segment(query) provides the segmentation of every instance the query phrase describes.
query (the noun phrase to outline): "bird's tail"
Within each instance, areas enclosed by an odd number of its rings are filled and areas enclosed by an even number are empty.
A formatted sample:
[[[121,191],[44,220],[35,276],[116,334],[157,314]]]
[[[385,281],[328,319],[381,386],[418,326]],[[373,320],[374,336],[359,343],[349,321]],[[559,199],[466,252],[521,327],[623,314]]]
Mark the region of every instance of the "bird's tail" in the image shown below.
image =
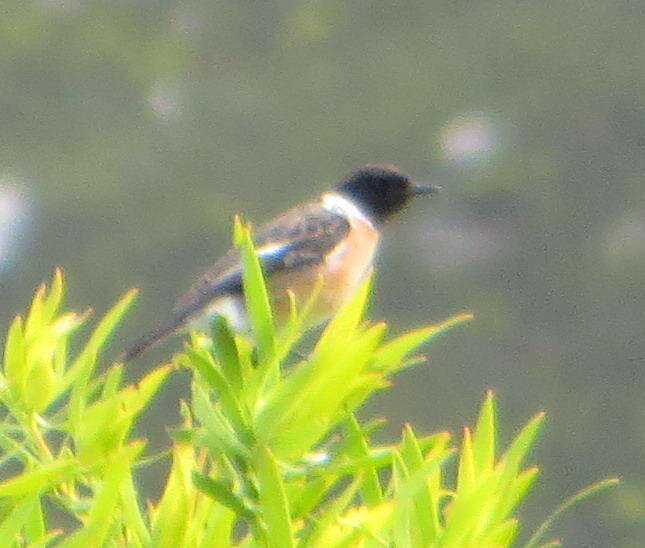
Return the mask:
[[[180,322],[174,321],[149,332],[140,338],[123,354],[122,358],[125,363],[136,359],[148,349],[153,346],[161,342],[176,332],[182,325]]]

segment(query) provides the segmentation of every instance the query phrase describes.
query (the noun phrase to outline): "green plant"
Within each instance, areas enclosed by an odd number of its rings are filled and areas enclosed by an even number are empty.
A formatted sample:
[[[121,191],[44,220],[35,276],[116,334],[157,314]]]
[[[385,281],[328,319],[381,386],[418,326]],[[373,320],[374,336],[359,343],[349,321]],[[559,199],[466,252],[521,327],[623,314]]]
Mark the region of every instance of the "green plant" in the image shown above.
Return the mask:
[[[410,355],[421,345],[471,317],[464,315],[385,341],[386,325],[365,323],[363,316],[370,291],[369,279],[324,330],[309,356],[299,359],[293,349],[303,334],[309,303],[293,303],[289,324],[279,331],[275,328],[261,270],[252,245],[250,227],[235,223],[235,240],[244,261],[244,285],[252,326],[252,337],[232,334],[223,318],[215,320],[210,335],[194,334],[174,363],[155,368],[136,384],[122,387],[123,364],[116,363],[100,374],[96,367],[107,339],[136,297],[131,291],[100,321],[82,350],[72,359],[67,349],[71,335],[86,319],[88,314],[60,313],[64,289],[63,276],[57,271],[50,289],[38,289],[26,319],[16,318],[7,334],[0,390],[5,416],[0,426],[1,472],[7,479],[0,484],[0,541],[2,545],[59,546],[399,546],[476,547],[511,546],[519,530],[515,512],[537,478],[538,468],[522,465],[545,418],[542,412],[529,421],[501,455],[497,454],[495,397],[487,393],[474,431],[465,428],[459,452],[450,446],[449,433],[419,435],[407,425],[398,444],[374,445],[370,439],[379,422],[360,423],[355,412],[370,395],[387,387],[392,375],[419,361]],[[172,464],[161,499],[145,507],[135,479],[139,468],[160,456],[143,456],[145,442],[128,438],[134,422],[176,367],[187,367],[193,372],[191,401],[180,403],[184,424],[172,431]],[[63,510],[78,523],[74,531],[60,531],[49,527],[51,504]],[[536,547],[551,523],[548,519],[526,546]],[[609,480],[591,487],[589,492],[616,482]],[[450,474],[449,461],[456,458],[456,474]]]

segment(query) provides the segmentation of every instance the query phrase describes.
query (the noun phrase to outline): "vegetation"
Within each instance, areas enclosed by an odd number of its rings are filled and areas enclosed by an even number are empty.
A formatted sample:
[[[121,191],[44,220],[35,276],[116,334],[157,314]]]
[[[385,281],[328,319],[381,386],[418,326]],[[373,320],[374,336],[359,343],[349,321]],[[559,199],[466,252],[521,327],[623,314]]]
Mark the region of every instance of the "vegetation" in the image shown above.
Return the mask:
[[[442,546],[512,546],[518,534],[517,509],[537,479],[538,469],[524,464],[545,417],[540,412],[524,426],[503,453],[497,454],[496,400],[492,392],[486,395],[474,430],[464,429],[459,451],[452,447],[448,432],[420,435],[408,424],[398,443],[376,446],[370,439],[380,422],[359,422],[355,412],[368,397],[387,387],[393,374],[421,361],[412,355],[418,347],[471,317],[464,315],[387,340],[385,324],[369,324],[362,318],[371,289],[368,279],[326,328],[307,357],[301,357],[294,349],[302,335],[310,303],[293,303],[291,317],[285,329],[276,330],[249,227],[237,221],[234,236],[245,263],[244,287],[253,330],[250,338],[232,334],[223,318],[214,321],[210,335],[195,334],[172,363],[155,368],[136,384],[122,386],[123,364],[117,362],[102,373],[98,371],[102,349],[137,294],[130,291],[103,317],[80,352],[71,359],[68,350],[71,335],[86,321],[88,314],[61,313],[64,290],[63,274],[57,270],[50,288],[40,287],[24,320],[17,316],[6,338],[0,395],[6,413],[0,429],[2,483],[0,487],[0,544],[6,545],[108,546]],[[183,424],[172,431],[171,466],[162,498],[146,505],[137,484],[137,471],[167,454],[144,456],[145,442],[128,437],[137,419],[163,383],[179,366],[192,370],[192,394],[189,402],[180,402]],[[50,513],[62,510],[78,523],[73,531],[55,530]],[[552,515],[589,493],[616,482],[608,479],[574,496]],[[552,519],[539,528],[525,546],[538,547]]]

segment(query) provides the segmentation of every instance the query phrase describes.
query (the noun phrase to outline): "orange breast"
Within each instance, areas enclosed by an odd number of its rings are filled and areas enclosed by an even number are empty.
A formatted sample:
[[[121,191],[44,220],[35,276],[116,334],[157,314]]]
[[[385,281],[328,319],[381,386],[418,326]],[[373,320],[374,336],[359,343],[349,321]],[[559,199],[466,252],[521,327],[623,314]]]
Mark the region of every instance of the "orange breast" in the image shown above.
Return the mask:
[[[334,314],[352,295],[371,268],[379,240],[378,233],[368,221],[360,218],[354,218],[349,220],[351,228],[348,235],[327,257],[325,263],[297,269],[297,272],[289,272],[272,276],[270,282],[270,290],[273,297],[273,305],[278,325],[288,316],[289,310],[288,289],[295,294],[297,306],[303,306],[308,300],[317,283],[322,283],[319,295],[313,308],[310,320],[312,325],[316,325],[326,320]]]

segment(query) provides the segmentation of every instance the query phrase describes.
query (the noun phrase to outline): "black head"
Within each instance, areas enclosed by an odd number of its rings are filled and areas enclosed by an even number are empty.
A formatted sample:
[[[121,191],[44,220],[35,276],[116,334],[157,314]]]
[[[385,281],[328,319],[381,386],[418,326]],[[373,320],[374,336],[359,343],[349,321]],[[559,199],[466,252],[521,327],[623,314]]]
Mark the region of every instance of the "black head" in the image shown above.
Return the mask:
[[[417,195],[435,193],[440,189],[433,185],[420,185],[415,183],[393,165],[368,165],[349,174],[335,186],[335,190],[344,196],[350,199],[365,213],[378,223],[382,223],[391,215],[402,209],[411,198]]]

